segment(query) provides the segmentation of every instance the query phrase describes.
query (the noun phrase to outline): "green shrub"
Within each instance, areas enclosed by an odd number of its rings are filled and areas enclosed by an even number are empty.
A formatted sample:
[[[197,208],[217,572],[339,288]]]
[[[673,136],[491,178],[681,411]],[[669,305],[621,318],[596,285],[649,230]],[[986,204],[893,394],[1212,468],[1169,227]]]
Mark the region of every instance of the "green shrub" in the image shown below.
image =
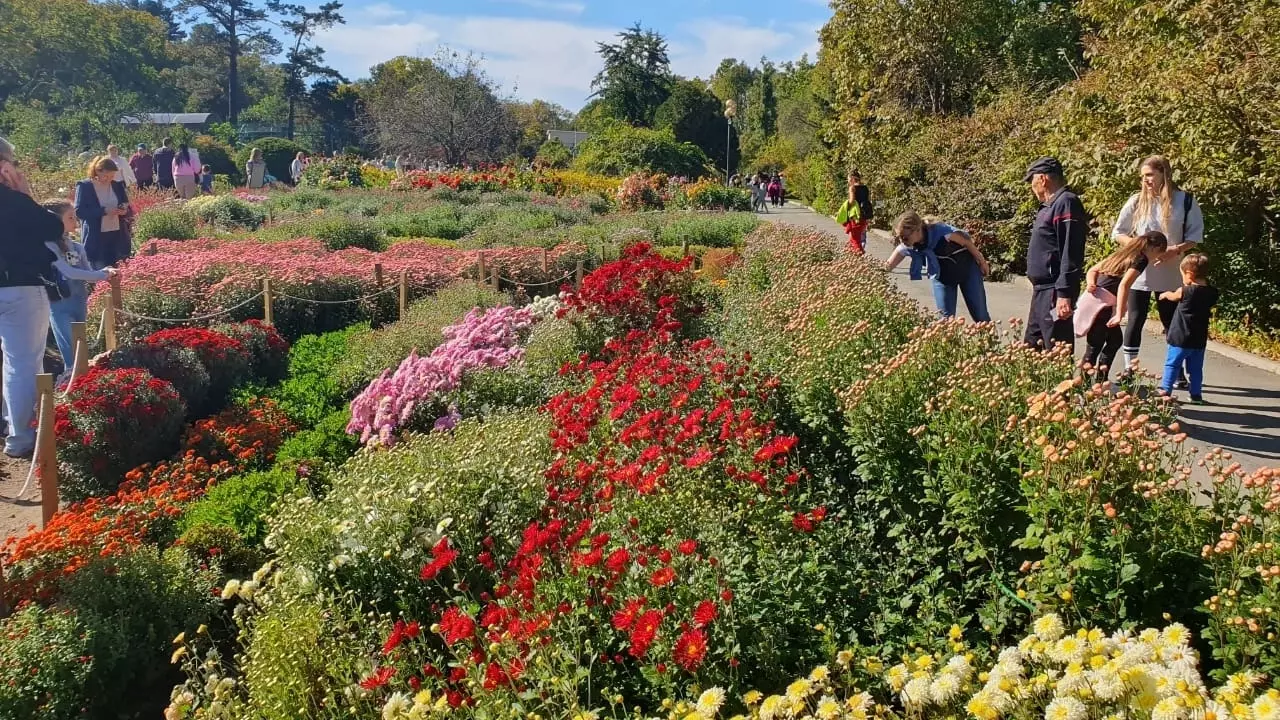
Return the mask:
[[[440,205],[417,212],[403,212],[378,216],[375,225],[390,237],[433,237],[454,240],[462,237],[474,227],[472,218],[463,219],[456,205]]]
[[[282,467],[298,467],[300,476],[304,477],[313,494],[321,494],[326,487],[329,475],[359,449],[358,437],[345,431],[351,419],[350,408],[343,408],[328,415],[312,428],[298,433],[283,443],[277,453],[277,463]]]
[[[278,467],[267,471],[247,473],[229,478],[218,483],[202,498],[190,506],[178,524],[185,540],[194,529],[215,526],[231,528],[247,543],[258,545],[265,536],[271,507],[283,496],[298,486],[298,478],[293,467]]]
[[[624,176],[637,172],[696,178],[708,174],[707,167],[710,161],[701,149],[691,143],[677,141],[671,130],[653,130],[616,123],[594,134],[580,146],[572,167],[582,171],[601,175]]]
[[[183,208],[167,207],[160,207],[147,210],[139,214],[134,224],[133,235],[136,246],[153,239],[178,240],[190,240],[198,236],[196,220],[193,214]]]
[[[191,147],[196,150],[203,165],[209,165],[212,173],[216,175],[226,176],[231,184],[236,185],[242,182],[242,176],[243,165],[238,165],[234,162],[231,149],[228,145],[209,135],[197,135],[191,143]]]
[[[738,246],[745,236],[759,226],[760,222],[753,214],[743,213],[727,213],[729,214],[694,215],[680,216],[663,227],[659,236],[659,243],[664,245],[679,246],[686,241],[691,245],[725,248]]]
[[[249,160],[253,149],[260,149],[267,166],[267,171],[278,180],[287,182],[290,178],[290,167],[299,152],[307,152],[306,148],[295,142],[282,138],[273,138],[269,137],[257,140],[241,146],[236,155],[235,162],[237,169],[245,167]]]
[[[214,410],[209,403],[210,376],[199,356],[191,348],[163,345],[153,345],[141,342],[131,342],[120,346],[106,355],[98,364],[103,369],[139,368],[162,380],[169,382],[186,404],[188,419],[204,417]]]
[[[311,188],[299,188],[292,192],[284,193],[273,193],[265,204],[271,207],[276,213],[292,213],[308,215],[315,211],[332,207],[338,202],[338,197],[333,193]]]
[[[200,220],[206,223],[222,229],[244,229],[253,230],[262,226],[266,221],[266,212],[256,204],[248,202],[233,195],[217,195],[215,196],[203,196],[187,203],[187,209]]]
[[[221,579],[244,577],[259,568],[265,560],[265,554],[256,547],[250,547],[238,531],[229,524],[196,523],[190,526],[177,541],[177,545],[203,566],[219,568]]]
[[[534,159],[535,165],[555,169],[561,169],[568,168],[573,159],[573,154],[566,146],[557,139],[552,139],[542,144]]]
[[[43,720],[80,720],[87,691],[87,685],[94,668],[94,659],[90,654],[91,639],[72,611],[47,609],[31,604],[0,623],[0,716],[7,718],[39,718]]]
[[[309,234],[324,243],[331,250],[339,250],[352,247],[375,251],[384,250],[386,245],[382,231],[367,220],[338,217],[330,217],[314,221],[308,225]]]
[[[467,312],[474,308],[494,307],[506,303],[506,296],[487,287],[468,281],[459,281],[412,305],[404,318],[377,330],[364,330],[351,336],[344,359],[336,367],[334,373],[338,386],[348,396],[353,395],[387,369],[394,370],[413,351],[426,355],[444,340],[440,332],[447,326],[460,322]]]
[[[268,394],[294,422],[303,427],[314,427],[344,403],[348,397],[336,381],[335,370],[345,360],[350,337],[369,332],[368,326],[354,326],[344,330],[302,337],[291,348],[289,356],[289,377]]]

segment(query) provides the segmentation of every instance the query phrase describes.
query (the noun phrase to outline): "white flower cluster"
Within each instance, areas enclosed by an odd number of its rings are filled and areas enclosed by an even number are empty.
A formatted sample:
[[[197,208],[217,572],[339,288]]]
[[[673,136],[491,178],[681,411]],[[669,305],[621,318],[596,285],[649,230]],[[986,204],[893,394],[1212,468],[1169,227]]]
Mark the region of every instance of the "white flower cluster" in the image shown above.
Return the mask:
[[[538,298],[531,303],[528,308],[537,322],[555,317],[562,305],[561,299],[561,295],[552,295]]]

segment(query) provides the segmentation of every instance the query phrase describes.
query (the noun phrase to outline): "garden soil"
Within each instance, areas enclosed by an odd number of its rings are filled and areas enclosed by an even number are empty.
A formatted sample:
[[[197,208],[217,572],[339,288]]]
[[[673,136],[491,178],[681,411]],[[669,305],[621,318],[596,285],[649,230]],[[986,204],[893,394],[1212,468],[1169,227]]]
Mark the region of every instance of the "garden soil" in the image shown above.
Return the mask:
[[[24,534],[30,525],[38,525],[41,519],[40,492],[38,484],[34,480],[23,499],[14,499],[26,480],[31,466],[29,461],[9,458],[0,453],[0,535],[4,538]]]
[[[1280,375],[1241,362],[1210,350],[1206,358],[1204,396],[1212,404],[1205,406],[1184,406],[1180,412],[1182,423],[1192,442],[1201,452],[1216,445],[1229,450],[1246,471],[1262,467],[1280,466]],[[987,283],[989,311],[994,320],[1025,319],[1030,299],[1030,286],[1024,281]],[[792,203],[760,216],[768,220],[819,229],[831,235],[841,249],[845,246],[846,233],[835,221],[803,206]],[[1145,338],[1139,360],[1141,367],[1152,373],[1162,371],[1166,346],[1158,334],[1160,324],[1156,322],[1147,325],[1157,331]],[[905,262],[891,276],[904,292],[927,307],[933,308],[932,286],[926,281],[910,281]],[[866,248],[869,255],[882,261],[889,257],[893,248],[891,236],[884,231],[871,230]],[[1083,354],[1084,342],[1077,340],[1077,352]],[[1197,468],[1197,475],[1203,483],[1208,478]]]

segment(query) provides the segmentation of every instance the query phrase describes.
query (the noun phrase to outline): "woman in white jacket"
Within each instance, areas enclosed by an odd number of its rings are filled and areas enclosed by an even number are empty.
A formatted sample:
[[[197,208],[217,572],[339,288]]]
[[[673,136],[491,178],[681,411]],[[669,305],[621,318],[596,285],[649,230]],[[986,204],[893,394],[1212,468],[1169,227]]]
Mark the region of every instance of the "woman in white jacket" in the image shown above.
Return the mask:
[[[110,144],[107,149],[108,156],[116,165],[120,173],[119,179],[124,182],[128,189],[133,189],[137,187],[138,182],[134,172],[130,165],[128,160],[122,157],[118,146],[114,144]]]

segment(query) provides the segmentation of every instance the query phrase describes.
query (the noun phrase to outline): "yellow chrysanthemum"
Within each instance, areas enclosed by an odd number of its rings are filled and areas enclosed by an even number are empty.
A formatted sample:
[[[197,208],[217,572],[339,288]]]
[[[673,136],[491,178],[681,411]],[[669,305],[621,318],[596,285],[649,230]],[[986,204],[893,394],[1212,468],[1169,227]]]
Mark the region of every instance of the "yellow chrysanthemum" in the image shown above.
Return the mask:
[[[1060,617],[1055,613],[1049,613],[1037,619],[1033,625],[1033,630],[1035,634],[1041,641],[1048,642],[1053,642],[1062,637],[1065,631],[1065,627]]]
[[[816,716],[822,720],[835,720],[841,713],[841,707],[840,703],[830,696],[823,696],[818,703],[815,712]]]
[[[806,699],[812,690],[812,683],[807,679],[802,678],[795,681],[788,685],[786,692],[787,698],[793,702]]]
[[[765,698],[761,705],[759,716],[761,720],[772,720],[776,717],[788,707],[787,701],[784,697],[777,695],[772,695]]]
[[[811,672],[808,679],[812,682],[818,684],[826,683],[830,676],[830,671],[826,665],[821,665],[814,668]]]
[[[847,667],[853,659],[853,653],[848,650],[843,650],[837,653],[836,660],[839,665],[843,667]]]
[[[721,688],[715,686],[704,691],[699,697],[696,703],[697,712],[705,717],[710,718],[714,717],[722,706],[725,699],[725,691]]]
[[[1255,699],[1251,709],[1256,720],[1280,720],[1280,691],[1271,690]]]
[[[992,700],[992,696],[990,692],[986,690],[982,690],[974,694],[966,705],[966,709],[972,716],[978,720],[996,720],[1001,715]]]
[[[750,690],[743,697],[744,703],[749,706],[753,706],[761,701],[763,694],[757,690]]]

